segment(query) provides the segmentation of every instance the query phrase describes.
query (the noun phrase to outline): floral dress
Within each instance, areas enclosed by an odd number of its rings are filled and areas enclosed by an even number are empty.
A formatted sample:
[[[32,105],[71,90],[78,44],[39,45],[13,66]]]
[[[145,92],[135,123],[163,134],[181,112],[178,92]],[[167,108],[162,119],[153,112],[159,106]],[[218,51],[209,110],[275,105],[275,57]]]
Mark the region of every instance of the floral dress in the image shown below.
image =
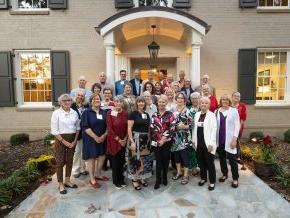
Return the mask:
[[[179,151],[183,150],[191,146],[192,146],[191,130],[192,128],[192,117],[190,113],[190,110],[185,107],[182,112],[175,111],[174,114],[175,119],[174,120],[172,123],[173,139],[173,145],[171,149],[172,152]],[[178,126],[182,123],[186,125],[189,125],[189,129],[179,129]]]

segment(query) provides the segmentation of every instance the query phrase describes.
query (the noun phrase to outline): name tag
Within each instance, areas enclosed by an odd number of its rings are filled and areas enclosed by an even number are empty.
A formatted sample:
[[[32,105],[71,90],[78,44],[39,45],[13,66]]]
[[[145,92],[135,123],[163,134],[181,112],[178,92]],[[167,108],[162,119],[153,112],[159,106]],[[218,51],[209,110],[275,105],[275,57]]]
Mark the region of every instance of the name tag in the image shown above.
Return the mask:
[[[198,122],[197,125],[199,127],[204,127],[204,122]]]
[[[142,114],[142,119],[147,119],[147,114]]]
[[[104,102],[101,102],[101,105],[102,107],[106,105],[105,104]]]
[[[153,141],[151,142],[151,146],[156,147],[157,147],[157,142]]]
[[[102,114],[97,114],[97,119],[102,120],[103,119]]]
[[[117,111],[111,111],[111,116],[117,117],[118,113]]]
[[[124,85],[124,81],[119,82],[122,84],[120,85]]]

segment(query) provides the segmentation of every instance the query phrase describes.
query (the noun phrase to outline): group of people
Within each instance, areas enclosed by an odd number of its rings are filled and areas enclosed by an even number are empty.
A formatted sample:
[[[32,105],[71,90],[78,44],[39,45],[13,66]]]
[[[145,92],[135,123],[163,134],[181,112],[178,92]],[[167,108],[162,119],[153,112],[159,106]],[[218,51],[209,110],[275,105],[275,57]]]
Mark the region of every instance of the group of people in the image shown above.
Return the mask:
[[[54,111],[51,118],[51,132],[55,137],[55,152],[57,177],[60,194],[67,194],[67,188],[77,188],[76,184],[72,183],[70,179],[72,171],[75,178],[89,174],[89,184],[96,189],[100,188],[99,180],[108,182],[109,178],[102,174],[102,169],[107,157],[110,161],[112,169],[112,181],[118,190],[126,186],[125,177],[129,179],[136,191],[148,186],[147,180],[154,172],[156,176],[155,189],[168,184],[168,170],[170,162],[175,171],[172,180],[181,180],[181,184],[186,185],[189,181],[189,175],[200,176],[199,186],[203,186],[209,179],[208,190],[215,190],[216,172],[214,161],[217,153],[219,158],[222,175],[218,182],[225,182],[228,177],[227,159],[229,160],[232,176],[232,187],[237,189],[239,176],[237,163],[239,156],[239,139],[242,135],[244,123],[247,116],[246,105],[240,102],[240,92],[234,92],[231,96],[223,95],[218,103],[215,94],[215,88],[210,84],[208,75],[203,76],[201,85],[193,88],[190,80],[186,79],[184,71],[179,72],[179,81],[174,81],[172,74],[167,74],[167,78],[163,79],[164,74],[160,72],[158,82],[153,79],[154,72],[149,70],[147,79],[142,81],[140,77],[140,69],[135,69],[133,80],[127,81],[127,73],[124,69],[120,71],[120,80],[116,82],[114,86],[108,83],[105,72],[99,73],[99,82],[94,84],[90,90],[86,88],[86,80],[83,76],[78,79],[79,87],[72,90],[70,94],[63,94],[58,97],[60,108]],[[65,179],[63,179],[63,169],[65,165]],[[154,170],[154,161],[156,161]]]

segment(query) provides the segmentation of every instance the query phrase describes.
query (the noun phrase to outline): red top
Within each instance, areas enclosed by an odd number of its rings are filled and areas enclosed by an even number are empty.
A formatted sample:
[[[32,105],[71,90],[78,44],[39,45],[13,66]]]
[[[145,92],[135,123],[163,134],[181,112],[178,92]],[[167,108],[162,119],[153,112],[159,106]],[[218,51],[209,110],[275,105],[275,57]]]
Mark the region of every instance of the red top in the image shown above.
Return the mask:
[[[107,153],[111,155],[115,155],[115,154],[122,149],[121,144],[114,138],[119,137],[122,141],[127,135],[127,130],[128,124],[127,126],[128,116],[128,112],[124,110],[116,115],[115,117],[111,112],[113,112],[111,110],[107,112],[106,118],[108,134],[107,135]]]
[[[218,104],[217,99],[213,96],[212,95],[209,97],[210,101],[210,106],[209,110],[212,112],[213,112],[218,108]]]
[[[240,122],[241,120],[244,121],[247,119],[247,111],[246,106],[245,104],[240,102],[238,106],[237,107],[238,112],[240,117]],[[241,137],[244,129],[244,124],[241,124],[239,133],[239,137]]]

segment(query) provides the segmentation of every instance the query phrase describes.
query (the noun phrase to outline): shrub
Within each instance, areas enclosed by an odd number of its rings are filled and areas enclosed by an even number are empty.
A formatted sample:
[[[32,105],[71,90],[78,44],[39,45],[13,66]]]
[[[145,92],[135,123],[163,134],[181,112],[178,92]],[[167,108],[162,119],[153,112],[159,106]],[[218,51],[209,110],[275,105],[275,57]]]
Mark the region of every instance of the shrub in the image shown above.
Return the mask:
[[[54,140],[54,135],[50,134],[47,134],[44,139],[44,145],[46,146],[50,146],[51,145],[51,141]]]
[[[259,131],[254,131],[256,132],[251,132],[250,135],[250,140],[253,141],[251,140],[256,140],[256,142],[257,142],[263,139],[264,137],[264,136],[263,132]]]
[[[276,159],[276,151],[275,146],[272,142],[272,140],[270,136],[268,135],[258,142],[260,142],[260,143],[256,148],[254,153],[254,157],[255,161],[261,162],[264,163],[275,163]]]
[[[17,134],[13,135],[10,137],[10,141],[11,145],[17,145],[29,142],[29,135],[25,133],[20,133],[22,134]]]
[[[284,141],[290,143],[290,129],[289,129],[285,132],[284,133]]]
[[[36,169],[42,172],[43,172],[49,168],[52,164],[52,162],[54,158],[52,155],[47,155],[43,154],[37,158],[31,158],[27,161],[26,165],[28,169]]]
[[[287,171],[280,163],[276,163],[275,166],[276,176],[277,174],[276,178],[278,182],[282,187],[288,189],[286,190],[290,190],[290,173],[288,172]]]
[[[254,156],[254,152],[253,151],[250,147],[245,145],[241,145],[240,149],[241,151],[241,155],[243,159],[251,160]]]

